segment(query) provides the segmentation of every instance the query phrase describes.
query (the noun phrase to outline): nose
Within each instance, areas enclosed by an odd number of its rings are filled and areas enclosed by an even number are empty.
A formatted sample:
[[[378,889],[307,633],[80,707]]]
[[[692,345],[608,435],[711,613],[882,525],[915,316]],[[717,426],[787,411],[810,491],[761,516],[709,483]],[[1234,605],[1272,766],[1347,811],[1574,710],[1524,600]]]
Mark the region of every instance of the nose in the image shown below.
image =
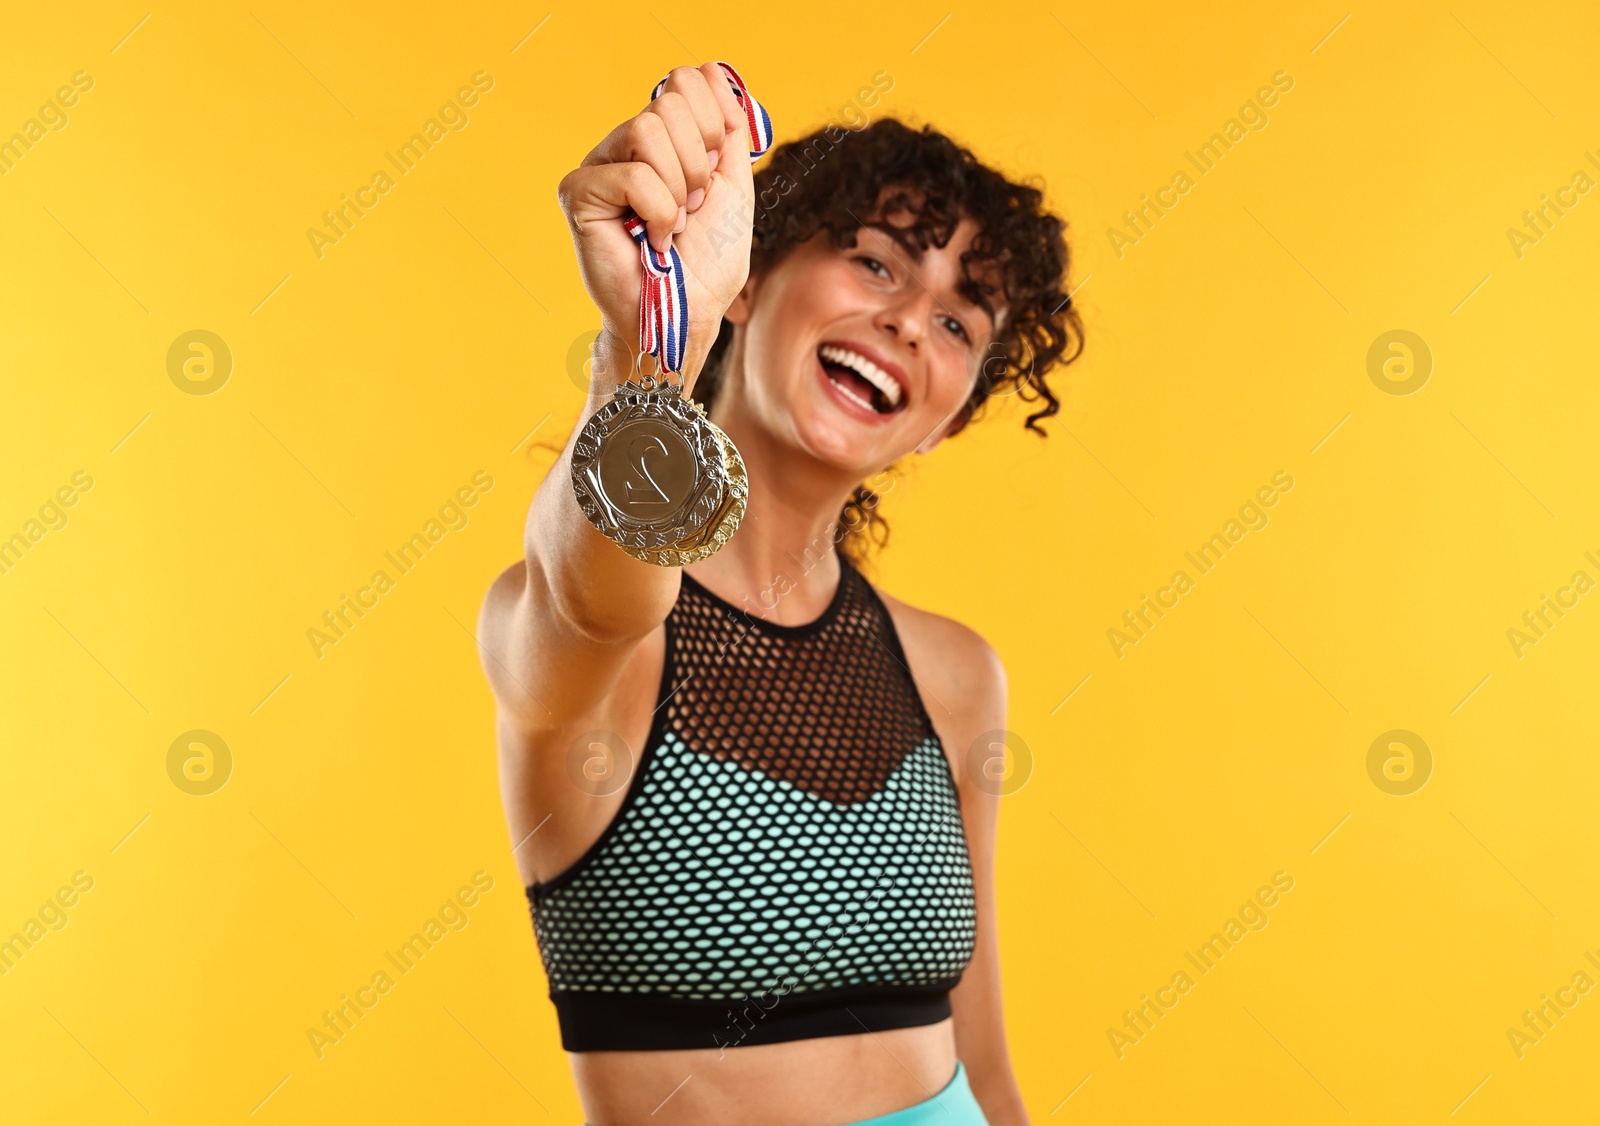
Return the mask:
[[[934,301],[931,294],[920,286],[914,292],[910,291],[901,294],[898,300],[885,307],[876,318],[878,326],[893,335],[914,353],[918,353],[928,338]]]

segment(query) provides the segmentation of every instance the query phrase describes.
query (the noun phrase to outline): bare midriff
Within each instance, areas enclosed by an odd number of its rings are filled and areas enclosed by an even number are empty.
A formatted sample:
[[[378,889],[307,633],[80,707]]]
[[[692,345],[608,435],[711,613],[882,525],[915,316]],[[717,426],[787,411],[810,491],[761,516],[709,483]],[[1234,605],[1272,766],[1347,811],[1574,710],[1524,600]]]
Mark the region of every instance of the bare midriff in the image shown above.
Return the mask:
[[[734,1048],[568,1053],[589,1126],[823,1126],[843,1126],[910,1107],[936,1095],[953,1079],[957,1060],[951,1019],[930,1025]]]

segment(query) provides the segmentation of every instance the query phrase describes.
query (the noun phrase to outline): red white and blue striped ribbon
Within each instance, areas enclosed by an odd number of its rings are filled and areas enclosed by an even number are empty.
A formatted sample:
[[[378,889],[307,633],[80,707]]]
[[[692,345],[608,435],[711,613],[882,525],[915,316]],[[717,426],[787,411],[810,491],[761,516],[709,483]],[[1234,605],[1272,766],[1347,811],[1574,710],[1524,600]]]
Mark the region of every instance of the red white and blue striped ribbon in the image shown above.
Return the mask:
[[[643,350],[656,356],[661,371],[681,372],[685,355],[688,315],[684,267],[674,245],[663,254],[649,246],[645,222],[630,210],[624,220],[626,228],[640,245],[643,270],[640,307],[640,339]],[[734,95],[745,112],[750,142],[749,154],[752,160],[764,154],[773,144],[772,124],[767,111],[755,99],[736,70],[728,63],[719,61],[718,65],[725,71]],[[651,102],[664,91],[667,79],[663,78],[651,92]]]

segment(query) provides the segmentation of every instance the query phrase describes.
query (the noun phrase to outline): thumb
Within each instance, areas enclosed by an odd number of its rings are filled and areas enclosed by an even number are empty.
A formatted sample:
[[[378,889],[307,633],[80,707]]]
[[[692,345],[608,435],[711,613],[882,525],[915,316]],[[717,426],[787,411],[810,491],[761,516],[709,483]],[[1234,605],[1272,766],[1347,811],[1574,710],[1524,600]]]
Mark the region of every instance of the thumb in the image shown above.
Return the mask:
[[[723,115],[724,135],[718,150],[715,174],[728,178],[741,194],[747,197],[753,192],[752,149],[764,151],[770,144],[771,126],[764,110],[749,93],[737,72],[727,63],[711,62],[703,67]],[[735,92],[735,82],[741,90],[743,103]]]

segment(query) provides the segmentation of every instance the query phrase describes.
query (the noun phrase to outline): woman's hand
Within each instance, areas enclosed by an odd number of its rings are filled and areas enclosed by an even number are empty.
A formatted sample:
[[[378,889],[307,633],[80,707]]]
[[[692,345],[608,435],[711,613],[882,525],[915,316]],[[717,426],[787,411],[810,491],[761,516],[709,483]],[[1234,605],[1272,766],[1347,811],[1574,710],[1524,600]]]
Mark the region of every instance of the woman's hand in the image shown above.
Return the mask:
[[[558,195],[572,231],[584,285],[602,316],[602,327],[635,353],[639,353],[640,248],[621,223],[629,207],[646,222],[649,243],[659,251],[675,244],[683,263],[690,318],[685,376],[692,377],[720,327],[722,316],[749,276],[753,189],[747,120],[722,68],[713,61],[698,68],[680,67],[672,71],[662,93],[645,110],[616,126],[559,185]]]

